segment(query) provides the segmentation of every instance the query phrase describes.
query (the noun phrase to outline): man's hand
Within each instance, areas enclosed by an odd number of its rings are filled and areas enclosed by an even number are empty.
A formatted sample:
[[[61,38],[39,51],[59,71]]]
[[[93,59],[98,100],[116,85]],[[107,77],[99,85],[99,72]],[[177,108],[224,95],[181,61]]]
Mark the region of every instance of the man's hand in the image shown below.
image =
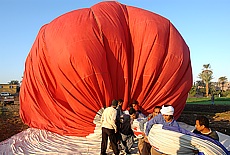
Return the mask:
[[[146,136],[144,132],[142,132],[142,136],[145,137]]]
[[[148,136],[145,135],[144,137],[144,141],[147,143],[149,143]]]
[[[194,155],[195,154],[198,154],[200,152],[197,150],[193,150]]]
[[[149,143],[148,139],[148,135],[147,137],[146,135],[143,131],[142,134],[143,138],[144,136],[144,141],[148,143]]]

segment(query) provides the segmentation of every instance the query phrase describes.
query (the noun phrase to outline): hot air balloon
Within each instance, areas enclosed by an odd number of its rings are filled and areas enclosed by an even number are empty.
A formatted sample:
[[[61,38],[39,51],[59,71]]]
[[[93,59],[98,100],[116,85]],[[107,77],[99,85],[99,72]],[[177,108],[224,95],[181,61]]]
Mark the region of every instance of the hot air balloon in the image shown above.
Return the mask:
[[[83,137],[93,133],[96,125],[94,121],[96,117],[100,116],[101,109],[110,106],[112,100],[121,98],[124,99],[123,110],[127,108],[129,103],[133,100],[137,100],[139,105],[145,114],[150,113],[156,105],[171,104],[175,109],[175,118],[179,117],[185,105],[188,93],[192,84],[192,73],[189,48],[180,34],[169,20],[155,13],[142,9],[126,5],[116,2],[109,1],[96,4],[89,8],[80,9],[69,12],[58,17],[46,25],[42,26],[26,59],[23,79],[20,92],[20,116],[25,124],[35,128],[44,129],[63,135],[73,135]]]

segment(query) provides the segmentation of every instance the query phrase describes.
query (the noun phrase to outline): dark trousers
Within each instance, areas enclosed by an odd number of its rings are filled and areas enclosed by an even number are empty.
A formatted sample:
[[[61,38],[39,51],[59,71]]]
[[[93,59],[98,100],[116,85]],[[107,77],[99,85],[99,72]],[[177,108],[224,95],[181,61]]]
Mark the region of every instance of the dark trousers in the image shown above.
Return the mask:
[[[114,129],[109,129],[102,127],[102,135],[101,150],[101,155],[106,155],[106,151],[108,142],[108,136],[110,141],[114,154],[116,155],[119,155],[119,153],[117,141],[116,134]]]
[[[142,151],[142,155],[151,155],[151,147],[153,146],[149,145],[151,144],[144,141]]]
[[[144,142],[141,155],[161,155],[163,154],[159,152],[152,148],[151,144],[144,141]]]

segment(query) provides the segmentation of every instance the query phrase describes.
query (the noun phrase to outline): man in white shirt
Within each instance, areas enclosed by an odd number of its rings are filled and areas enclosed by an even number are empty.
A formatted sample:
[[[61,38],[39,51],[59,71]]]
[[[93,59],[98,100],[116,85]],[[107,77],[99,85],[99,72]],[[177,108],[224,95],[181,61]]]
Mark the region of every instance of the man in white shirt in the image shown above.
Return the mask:
[[[116,119],[117,112],[116,108],[118,104],[118,101],[113,99],[111,107],[107,107],[102,114],[101,120],[102,124],[102,134],[101,151],[101,155],[106,155],[106,151],[108,142],[108,136],[114,153],[115,155],[119,155],[119,151],[117,143],[116,132],[117,132]]]

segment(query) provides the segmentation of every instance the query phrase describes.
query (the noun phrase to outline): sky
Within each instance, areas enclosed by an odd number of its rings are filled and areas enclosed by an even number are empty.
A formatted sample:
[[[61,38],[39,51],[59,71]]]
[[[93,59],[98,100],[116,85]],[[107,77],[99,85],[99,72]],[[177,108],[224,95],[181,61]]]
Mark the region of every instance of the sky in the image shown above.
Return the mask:
[[[230,51],[229,47],[230,43],[230,0],[169,0],[117,0],[121,3],[126,5],[138,7],[158,14],[170,20],[172,23],[180,33],[189,47],[190,52],[193,76],[193,81],[201,80],[197,77],[202,70],[204,64],[210,64],[213,74],[214,79],[211,81],[215,82],[219,80],[217,78],[226,76],[230,82]],[[44,25],[50,22],[59,16],[71,11],[83,8],[88,8],[95,4],[104,1],[102,0],[19,0],[1,0],[0,3],[0,84],[7,83],[13,80],[21,81],[23,76],[25,61],[34,42],[40,28]]]

